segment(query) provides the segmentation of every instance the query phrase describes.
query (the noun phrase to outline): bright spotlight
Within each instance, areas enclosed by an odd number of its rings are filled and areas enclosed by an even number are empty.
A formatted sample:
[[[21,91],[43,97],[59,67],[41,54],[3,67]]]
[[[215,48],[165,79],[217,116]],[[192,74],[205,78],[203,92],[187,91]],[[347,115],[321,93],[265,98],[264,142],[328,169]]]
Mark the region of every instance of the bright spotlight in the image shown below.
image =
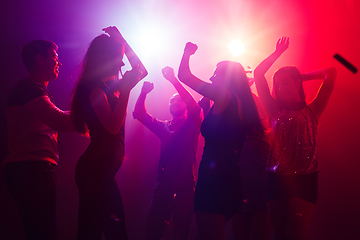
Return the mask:
[[[164,44],[164,40],[160,31],[156,28],[150,28],[150,27],[146,29],[139,33],[138,45],[139,43],[142,52],[146,55],[154,54],[155,53],[161,51],[162,47]]]
[[[245,50],[243,43],[238,39],[233,41],[228,45],[230,51],[234,56],[238,56],[242,54]]]

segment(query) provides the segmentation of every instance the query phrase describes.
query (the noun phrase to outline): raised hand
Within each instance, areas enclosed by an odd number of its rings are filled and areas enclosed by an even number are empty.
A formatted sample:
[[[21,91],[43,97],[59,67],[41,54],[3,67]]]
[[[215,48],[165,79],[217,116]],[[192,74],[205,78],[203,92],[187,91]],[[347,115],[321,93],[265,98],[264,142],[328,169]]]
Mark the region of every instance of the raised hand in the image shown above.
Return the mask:
[[[165,79],[166,79],[171,82],[171,83],[176,82],[178,81],[176,77],[175,78],[174,70],[173,68],[166,66],[168,67],[164,67],[162,70],[162,73]]]
[[[125,40],[118,29],[117,28],[116,26],[111,26],[104,28],[101,30],[108,34],[113,38],[117,40],[117,41],[124,42]]]
[[[141,91],[141,94],[145,94],[145,95],[152,91],[154,88],[154,84],[150,82],[146,81],[144,81],[143,84]]]
[[[192,55],[197,51],[198,47],[197,45],[190,42],[188,42],[188,44],[187,42],[184,50],[184,53],[186,53],[190,55]]]
[[[120,81],[120,90],[129,91],[140,81],[140,77],[142,74],[140,70],[136,68],[133,69],[125,72],[125,73]]]
[[[277,42],[275,50],[275,52],[282,53],[289,47],[289,37],[281,37]]]

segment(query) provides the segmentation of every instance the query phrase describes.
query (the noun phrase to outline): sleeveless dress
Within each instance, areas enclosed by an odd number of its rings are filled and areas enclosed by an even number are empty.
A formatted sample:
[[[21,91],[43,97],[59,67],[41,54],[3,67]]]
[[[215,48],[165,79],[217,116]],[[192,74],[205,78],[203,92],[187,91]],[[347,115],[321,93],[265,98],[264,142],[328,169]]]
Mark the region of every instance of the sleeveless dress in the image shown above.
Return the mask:
[[[243,203],[240,209],[240,212],[253,211],[267,211],[266,190],[267,177],[266,166],[267,160],[269,153],[269,144],[259,137],[255,136],[250,136],[248,135],[245,142],[241,155],[239,164],[240,166],[242,180],[243,186]]]
[[[240,155],[246,138],[246,131],[244,123],[240,120],[238,109],[238,103],[236,95],[232,93],[230,103],[224,111],[218,114],[213,114],[213,108],[210,109],[209,113],[204,120],[201,126],[201,133],[205,140],[205,144],[201,162],[199,168],[198,180],[195,191],[195,211],[201,211],[216,214],[225,215],[228,221],[237,211],[240,207],[242,199],[242,185],[239,164]]]
[[[102,232],[111,239],[115,237],[122,239],[127,239],[122,198],[115,179],[115,176],[121,165],[124,157],[124,124],[118,134],[114,135],[107,132],[96,115],[90,103],[89,98],[92,88],[83,88],[82,105],[87,107],[83,109],[85,117],[85,121],[88,127],[91,139],[89,146],[79,160],[75,170],[75,178],[77,186],[79,190],[79,209],[78,232],[78,239],[101,239]],[[114,110],[117,103],[118,99],[101,80],[95,85],[105,92],[111,109]]]
[[[267,200],[270,201],[282,197],[297,197],[312,203],[316,204],[318,192],[318,164],[316,144],[317,128],[318,123],[311,109],[304,103],[299,103],[290,109],[281,108],[276,111],[272,117],[270,122],[271,130],[271,144],[269,158],[267,164],[268,180],[267,185]]]

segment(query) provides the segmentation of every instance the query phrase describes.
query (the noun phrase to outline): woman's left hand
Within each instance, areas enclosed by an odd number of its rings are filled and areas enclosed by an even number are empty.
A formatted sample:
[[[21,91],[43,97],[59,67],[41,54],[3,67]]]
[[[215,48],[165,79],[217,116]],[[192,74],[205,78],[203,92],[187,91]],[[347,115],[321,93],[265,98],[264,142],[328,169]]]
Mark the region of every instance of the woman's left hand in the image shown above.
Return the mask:
[[[279,38],[276,44],[275,52],[279,52],[281,54],[286,51],[289,46],[289,37],[282,37],[280,38]]]
[[[118,41],[122,42],[126,41],[125,40],[118,29],[117,28],[116,26],[111,26],[101,29],[106,33],[110,35],[110,37],[111,37]]]

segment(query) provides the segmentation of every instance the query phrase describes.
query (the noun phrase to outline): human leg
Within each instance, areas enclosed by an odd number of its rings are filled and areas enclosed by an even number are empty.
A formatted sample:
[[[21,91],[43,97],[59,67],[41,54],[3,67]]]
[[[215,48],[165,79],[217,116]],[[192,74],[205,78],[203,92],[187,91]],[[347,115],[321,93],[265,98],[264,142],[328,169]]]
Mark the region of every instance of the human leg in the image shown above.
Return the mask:
[[[25,231],[26,238],[30,240],[34,239],[39,240],[52,240],[56,238],[56,186],[54,169],[54,165],[47,162],[28,161],[30,162],[26,162],[10,163],[6,164],[4,169],[5,181],[9,191],[13,197],[18,207],[20,218]]]
[[[79,190],[79,199],[78,222],[78,227],[77,240],[100,240],[102,235],[101,222],[101,215],[99,199],[99,194],[95,192],[88,191],[78,186]]]
[[[155,188],[153,194],[152,199],[150,204],[147,218],[146,237],[147,240],[160,240],[162,237],[166,226],[166,222],[169,218],[171,214],[171,204],[170,202],[173,197],[172,193],[169,189]]]
[[[271,229],[271,225],[268,212],[266,211],[248,211],[244,212],[239,212],[234,215],[231,219],[232,223],[234,239],[244,240],[248,239],[261,240],[270,240]]]
[[[117,240],[119,239],[124,240],[128,239],[126,228],[125,220],[125,216],[122,198],[115,179],[109,182],[109,185],[105,187],[104,192],[102,196],[102,210],[103,208],[102,215],[103,222],[102,228],[105,236],[107,240]]]
[[[172,201],[173,203],[172,211],[173,215],[173,232],[174,240],[185,240],[189,239],[191,224],[192,218],[194,211],[194,191],[193,187],[183,191],[179,191],[175,193]]]
[[[295,197],[291,197],[289,202],[288,221],[287,225],[288,233],[288,238],[294,240],[306,240],[307,233],[308,229],[311,219],[315,204],[309,202],[300,198]]]
[[[251,238],[251,226],[253,215],[253,211],[249,211],[245,212],[237,212],[231,219],[234,237],[237,240],[250,240]]]
[[[275,199],[268,202],[268,206],[269,214],[270,219],[273,230],[274,230],[275,240],[286,240],[287,238],[287,217],[288,213],[289,203],[288,199],[284,197],[280,197],[282,198]]]
[[[75,176],[76,184],[78,188],[79,192],[79,199],[78,222],[78,227],[77,240],[100,240],[102,235],[101,208],[101,197],[100,199],[101,180],[97,171],[90,167],[94,164],[88,165],[85,160],[93,160],[90,158],[86,158],[82,156],[79,160],[75,170]]]
[[[197,226],[196,240],[223,240],[224,238],[224,229],[226,221],[226,219],[225,215],[222,215],[204,212],[195,212],[195,215]]]
[[[268,211],[255,211],[253,214],[251,232],[253,240],[270,240],[271,232],[271,225],[269,216]]]

